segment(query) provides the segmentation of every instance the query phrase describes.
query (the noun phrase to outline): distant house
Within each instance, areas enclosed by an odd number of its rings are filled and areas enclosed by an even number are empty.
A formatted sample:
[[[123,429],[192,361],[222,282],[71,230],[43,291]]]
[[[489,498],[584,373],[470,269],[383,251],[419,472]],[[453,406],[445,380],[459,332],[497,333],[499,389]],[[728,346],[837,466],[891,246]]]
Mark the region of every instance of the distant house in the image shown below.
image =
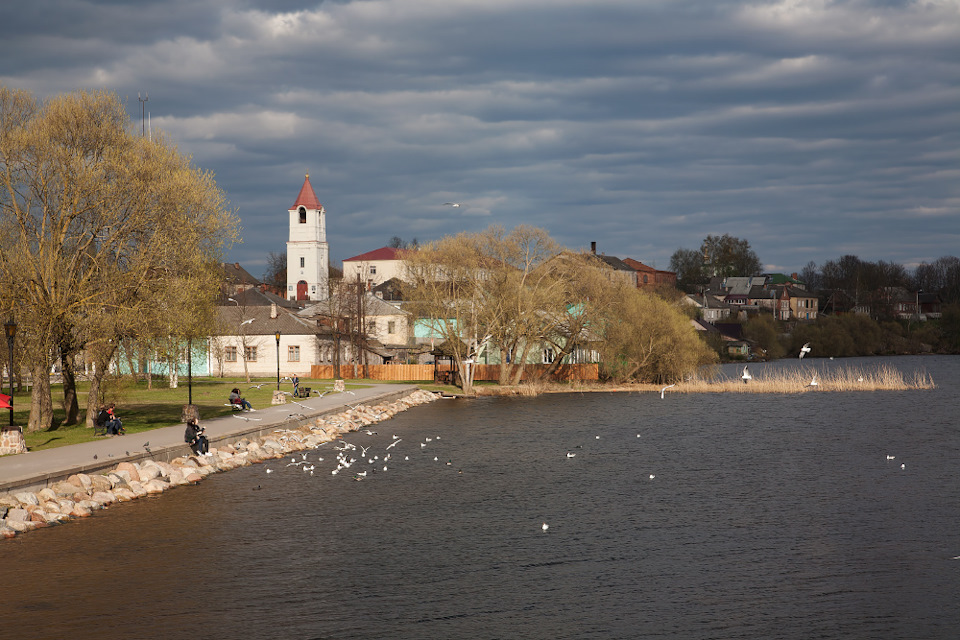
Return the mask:
[[[591,242],[591,254],[604,263],[608,269],[604,272],[611,281],[619,281],[627,283],[631,286],[636,287],[638,274],[636,270],[617,257],[602,254],[597,254],[596,247],[596,242]]]
[[[238,292],[254,288],[260,284],[259,280],[246,271],[240,264],[241,263],[221,263],[221,268],[223,272],[223,280],[222,291],[226,296],[230,296]]]
[[[366,284],[367,290],[371,290],[381,284],[392,279],[403,281],[407,278],[403,255],[410,250],[387,247],[380,248],[343,260],[343,276],[345,282],[354,282],[358,279]]]
[[[290,308],[275,302],[264,304],[236,304],[229,302],[217,308],[217,330],[208,340],[208,361],[211,375],[228,376],[241,376],[247,374],[257,377],[271,377],[277,375],[278,367],[281,375],[288,376],[294,374],[305,376],[310,374],[312,363],[316,360],[318,343],[315,328],[312,323],[299,319]]]
[[[918,300],[920,307],[919,311],[921,319],[934,318],[938,318],[942,317],[942,299],[939,293],[926,293],[922,291],[918,293]]]
[[[677,273],[669,271],[658,270],[631,258],[626,258],[622,261],[637,272],[637,287],[643,289],[649,289],[666,286],[669,287],[676,287],[677,279]]]
[[[731,306],[711,295],[707,294],[700,295],[688,294],[683,299],[683,303],[696,307],[700,313],[703,320],[708,323],[713,323],[729,317],[731,310]]]
[[[298,313],[298,317],[310,321],[320,327],[326,327],[340,331],[342,342],[348,341],[357,317],[362,316],[364,325],[362,329],[363,343],[368,355],[367,364],[382,364],[390,362],[404,362],[424,349],[418,349],[414,339],[413,324],[410,313],[368,292],[363,295],[361,313],[357,314],[355,298],[352,294],[333,296],[329,299],[307,307]],[[325,351],[323,364],[328,362]]]

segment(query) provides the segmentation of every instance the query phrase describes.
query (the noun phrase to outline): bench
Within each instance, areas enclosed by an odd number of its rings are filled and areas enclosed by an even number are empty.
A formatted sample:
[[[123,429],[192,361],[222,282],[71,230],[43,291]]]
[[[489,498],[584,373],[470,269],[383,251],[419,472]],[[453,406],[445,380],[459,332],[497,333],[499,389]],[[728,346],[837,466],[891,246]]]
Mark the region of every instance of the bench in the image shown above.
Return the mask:
[[[294,397],[301,398],[306,398],[310,396],[311,392],[311,387],[301,387],[303,386],[297,388],[297,393],[294,394]]]
[[[102,435],[107,435],[107,428],[105,423],[101,424],[96,424],[95,422],[93,429],[94,429],[93,433],[95,436]]]

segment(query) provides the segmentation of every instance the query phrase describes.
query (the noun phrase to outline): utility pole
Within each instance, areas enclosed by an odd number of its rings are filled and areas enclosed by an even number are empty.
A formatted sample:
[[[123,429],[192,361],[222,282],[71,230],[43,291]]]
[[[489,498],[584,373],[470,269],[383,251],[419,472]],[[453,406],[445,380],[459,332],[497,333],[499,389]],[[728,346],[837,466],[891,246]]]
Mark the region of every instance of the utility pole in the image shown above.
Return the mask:
[[[148,94],[144,93],[144,97],[141,97],[140,92],[138,92],[138,101],[140,102],[141,110],[141,123],[142,131],[141,133],[142,137],[145,136],[145,104],[149,99]]]

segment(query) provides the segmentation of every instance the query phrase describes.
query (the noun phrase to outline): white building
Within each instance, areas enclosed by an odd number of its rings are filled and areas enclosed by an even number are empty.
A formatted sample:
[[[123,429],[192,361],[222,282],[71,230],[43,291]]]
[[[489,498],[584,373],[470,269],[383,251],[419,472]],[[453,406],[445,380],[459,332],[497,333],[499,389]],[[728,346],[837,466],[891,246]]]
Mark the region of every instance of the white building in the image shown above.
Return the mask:
[[[288,210],[289,214],[289,239],[287,243],[287,285],[286,298],[292,300],[324,300],[328,299],[329,251],[325,229],[325,210],[315,194],[307,174],[301,189],[292,208]]]
[[[407,280],[403,257],[402,257],[405,250],[387,247],[384,247],[343,260],[343,274],[344,282],[351,283],[356,282],[358,279],[366,284],[366,289],[369,290],[393,278],[403,281]]]

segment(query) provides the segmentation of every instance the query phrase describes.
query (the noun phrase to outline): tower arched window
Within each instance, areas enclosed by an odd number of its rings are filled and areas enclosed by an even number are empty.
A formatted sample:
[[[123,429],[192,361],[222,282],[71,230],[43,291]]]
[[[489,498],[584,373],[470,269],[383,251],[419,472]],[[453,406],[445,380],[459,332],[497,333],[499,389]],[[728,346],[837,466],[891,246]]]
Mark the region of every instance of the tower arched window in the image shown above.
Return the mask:
[[[306,223],[306,208],[301,206],[299,209],[299,223]]]

